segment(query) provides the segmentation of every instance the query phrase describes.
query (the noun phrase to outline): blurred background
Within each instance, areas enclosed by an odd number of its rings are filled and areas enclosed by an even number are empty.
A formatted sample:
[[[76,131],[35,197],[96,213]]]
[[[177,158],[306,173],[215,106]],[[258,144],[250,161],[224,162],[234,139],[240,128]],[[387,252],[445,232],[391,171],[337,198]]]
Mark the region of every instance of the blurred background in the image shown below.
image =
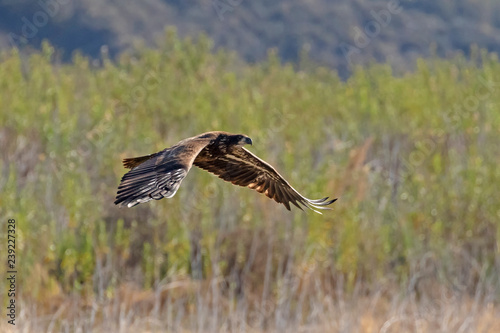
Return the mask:
[[[500,3],[492,0],[432,1],[258,1],[228,0],[186,1],[0,0],[0,217],[1,254],[7,259],[7,219],[16,219],[17,316],[15,329],[2,311],[1,331],[44,332],[483,332],[500,332],[500,205],[499,200],[500,68],[497,53],[500,47]],[[248,134],[255,144],[249,149],[271,164],[299,191],[309,198],[339,197],[332,210],[321,215],[284,208],[254,191],[234,186],[196,168],[191,170],[175,197],[120,210],[113,203],[120,177],[126,172],[120,159],[153,153],[184,139],[212,129]],[[0,298],[5,309],[9,301],[7,279],[0,278]]]

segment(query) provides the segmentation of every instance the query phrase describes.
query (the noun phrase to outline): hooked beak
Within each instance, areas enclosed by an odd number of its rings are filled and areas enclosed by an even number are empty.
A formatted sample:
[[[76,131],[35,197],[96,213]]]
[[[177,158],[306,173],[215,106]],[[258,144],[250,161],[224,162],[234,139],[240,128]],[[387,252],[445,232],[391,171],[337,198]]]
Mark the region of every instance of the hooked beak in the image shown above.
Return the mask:
[[[252,145],[252,141],[251,138],[247,137],[245,139],[245,143],[251,145]]]

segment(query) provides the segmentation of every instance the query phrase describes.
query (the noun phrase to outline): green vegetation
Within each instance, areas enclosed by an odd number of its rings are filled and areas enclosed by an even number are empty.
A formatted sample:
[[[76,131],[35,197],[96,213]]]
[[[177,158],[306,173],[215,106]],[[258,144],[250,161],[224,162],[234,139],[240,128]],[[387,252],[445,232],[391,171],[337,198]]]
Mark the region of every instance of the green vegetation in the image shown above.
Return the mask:
[[[52,46],[45,44],[41,52],[26,57],[14,50],[0,55],[0,144],[2,148],[0,194],[3,240],[7,218],[17,219],[18,284],[25,310],[34,315],[53,314],[62,307],[82,309],[80,314],[105,330],[123,315],[112,301],[127,302],[137,316],[154,313],[170,328],[230,327],[224,316],[244,313],[242,321],[258,318],[256,329],[270,329],[284,325],[307,325],[329,319],[327,297],[335,310],[336,299],[376,294],[390,301],[395,294],[418,301],[433,300],[445,291],[462,300],[469,297],[477,304],[498,304],[500,281],[500,205],[498,199],[500,148],[498,137],[500,130],[500,64],[495,56],[474,49],[472,59],[419,61],[415,72],[396,77],[385,64],[356,69],[351,79],[342,82],[332,70],[315,66],[304,56],[298,68],[281,64],[272,52],[265,62],[250,66],[228,52],[211,53],[211,42],[202,36],[194,41],[178,39],[174,33],[167,31],[159,49],[143,49],[122,55],[116,63],[105,58],[101,67],[76,54],[71,64],[54,63]],[[211,129],[245,133],[254,140],[253,152],[274,165],[300,192],[314,199],[328,194],[339,198],[333,210],[321,215],[286,209],[250,189],[238,188],[194,167],[175,197],[126,209],[115,208],[113,202],[119,180],[126,170],[121,167],[121,158],[153,153],[182,139]],[[73,327],[70,313],[51,317],[36,324]],[[400,328],[413,330],[416,324],[402,323]],[[8,300],[0,279],[2,302]],[[471,313],[467,307],[455,313]]]

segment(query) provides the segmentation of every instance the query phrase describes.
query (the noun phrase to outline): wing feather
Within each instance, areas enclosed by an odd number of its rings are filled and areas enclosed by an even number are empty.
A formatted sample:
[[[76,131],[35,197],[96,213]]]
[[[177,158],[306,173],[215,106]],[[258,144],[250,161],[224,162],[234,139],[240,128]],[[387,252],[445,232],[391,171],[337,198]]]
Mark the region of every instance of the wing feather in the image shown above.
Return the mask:
[[[274,184],[275,183],[273,183],[268,180],[268,186],[267,193],[265,193],[268,197],[273,198],[275,193]]]
[[[122,177],[117,193],[115,204],[121,207],[132,207],[138,204],[153,200],[159,200],[163,198],[169,198],[175,195],[182,181],[186,176],[199,152],[204,148],[209,141],[186,141],[181,145],[177,145],[157,153],[136,158],[125,159],[123,163],[125,167],[131,167],[132,169]]]
[[[321,199],[312,200],[303,196],[297,191],[269,164],[256,156],[246,149],[238,146],[230,150],[224,154],[214,156],[204,151],[206,150],[201,151],[194,161],[193,164],[218,176],[222,179],[237,185],[251,188],[282,204],[290,211],[290,203],[302,210],[301,205],[320,213],[317,209],[331,209],[323,206],[332,204],[336,199],[328,200],[328,197]]]

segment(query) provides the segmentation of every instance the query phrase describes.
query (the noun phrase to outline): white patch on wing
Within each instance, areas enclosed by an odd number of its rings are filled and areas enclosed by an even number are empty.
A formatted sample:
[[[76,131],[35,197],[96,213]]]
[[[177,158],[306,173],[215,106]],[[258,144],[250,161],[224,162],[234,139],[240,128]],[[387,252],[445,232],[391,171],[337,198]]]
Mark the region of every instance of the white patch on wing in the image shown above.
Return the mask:
[[[144,203],[149,201],[153,199],[149,197],[145,197],[145,198],[138,199],[127,204],[127,207],[130,208],[140,203]]]
[[[180,186],[176,186],[176,187],[170,190],[170,193],[169,195],[166,194],[169,193],[169,192],[164,192],[160,193],[166,198],[170,198],[173,197],[176,193],[179,187]]]

